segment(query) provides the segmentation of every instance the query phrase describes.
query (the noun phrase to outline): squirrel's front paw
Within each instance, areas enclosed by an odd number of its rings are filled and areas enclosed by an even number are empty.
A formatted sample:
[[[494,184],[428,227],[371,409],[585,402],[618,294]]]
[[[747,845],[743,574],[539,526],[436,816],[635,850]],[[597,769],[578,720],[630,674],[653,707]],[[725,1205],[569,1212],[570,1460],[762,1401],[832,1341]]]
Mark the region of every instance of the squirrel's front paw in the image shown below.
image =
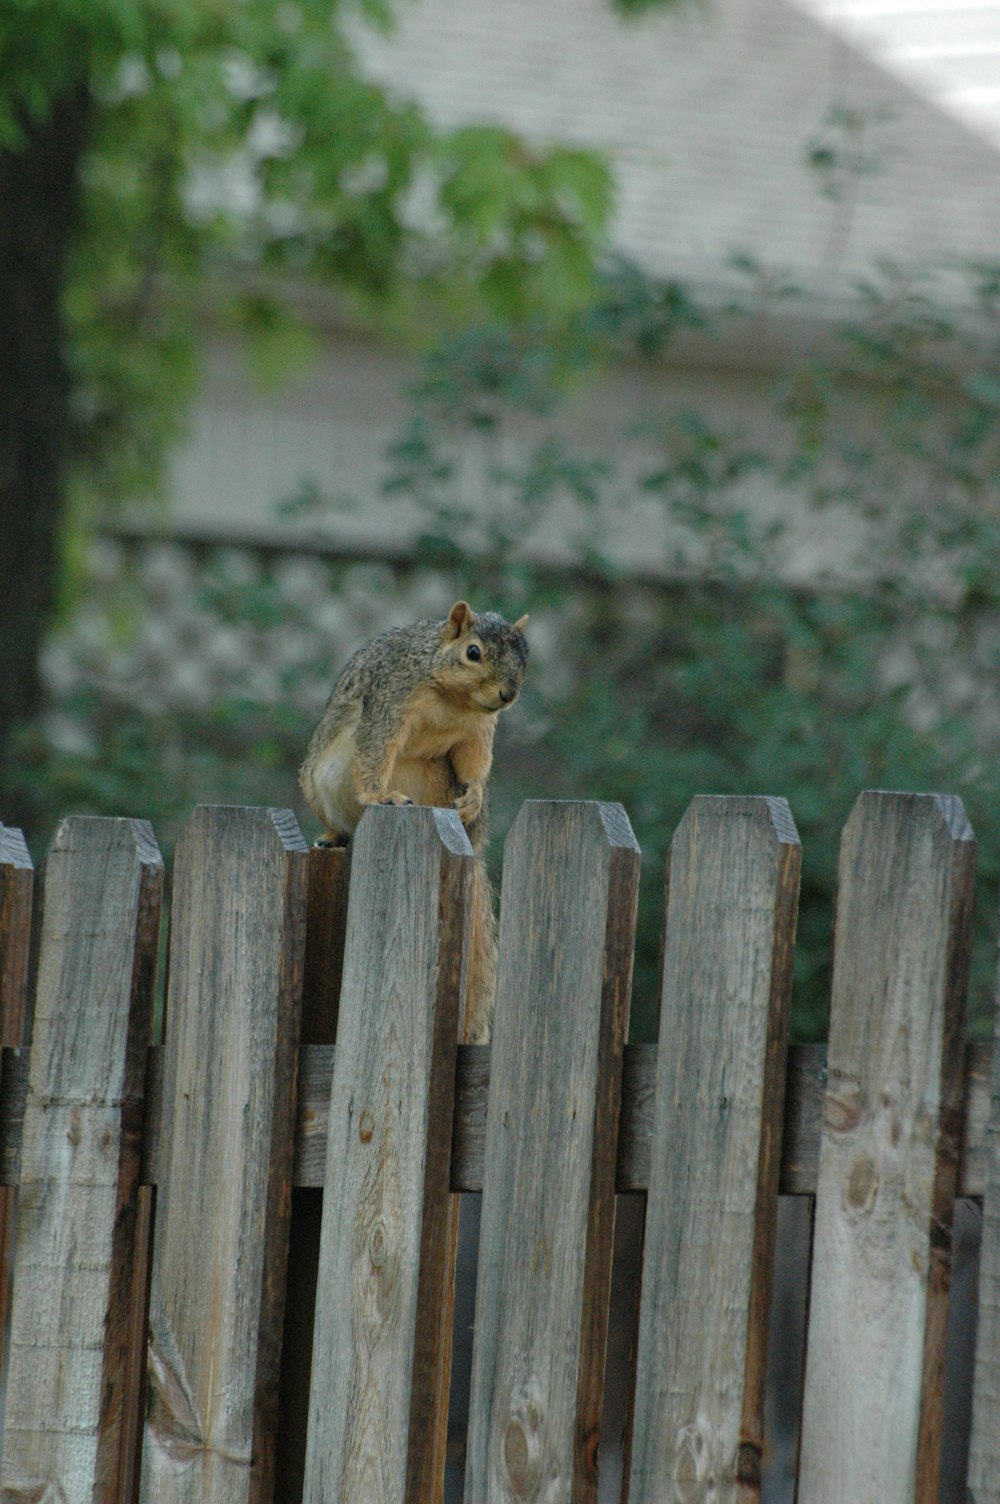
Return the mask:
[[[411,806],[414,802],[412,799],[398,791],[391,791],[386,795],[377,801],[382,805],[399,806]]]
[[[483,792],[481,784],[471,783],[463,786],[453,803],[454,809],[458,812],[463,824],[467,826],[473,823],[480,813],[483,802]]]

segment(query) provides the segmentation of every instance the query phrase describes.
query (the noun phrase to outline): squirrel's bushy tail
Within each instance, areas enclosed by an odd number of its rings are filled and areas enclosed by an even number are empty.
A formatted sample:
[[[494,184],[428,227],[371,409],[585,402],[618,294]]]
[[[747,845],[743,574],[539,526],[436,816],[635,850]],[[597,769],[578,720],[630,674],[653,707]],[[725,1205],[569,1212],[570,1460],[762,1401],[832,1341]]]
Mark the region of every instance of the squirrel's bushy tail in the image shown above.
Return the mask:
[[[467,972],[466,999],[462,1037],[465,1043],[487,1043],[490,1037],[496,978],[498,928],[494,910],[492,888],[483,856],[477,854],[472,872]]]

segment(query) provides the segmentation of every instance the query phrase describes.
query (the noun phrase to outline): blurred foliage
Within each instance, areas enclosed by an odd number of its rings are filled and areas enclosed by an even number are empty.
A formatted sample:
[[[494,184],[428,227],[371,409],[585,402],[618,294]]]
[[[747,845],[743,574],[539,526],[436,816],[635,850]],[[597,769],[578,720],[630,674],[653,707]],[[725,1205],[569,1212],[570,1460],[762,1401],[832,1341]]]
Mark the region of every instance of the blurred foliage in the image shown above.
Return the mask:
[[[649,1034],[656,990],[663,868],[671,831],[695,792],[773,793],[789,799],[805,849],[794,1024],[803,1036],[823,1030],[839,830],[863,787],[934,788],[961,794],[980,839],[980,879],[971,1016],[982,1027],[991,990],[1000,844],[995,813],[996,720],[978,713],[999,691],[989,628],[1000,604],[997,462],[1000,427],[1000,266],[945,269],[925,285],[885,263],[862,290],[864,316],[778,383],[768,435],[730,433],[703,411],[670,410],[642,427],[651,458],[636,475],[612,440],[587,453],[559,436],[562,396],[614,361],[656,362],[678,336],[727,337],[682,286],[598,261],[612,194],[607,168],[589,153],[535,150],[493,125],[438,132],[417,108],[363,79],[351,43],[359,25],[391,25],[391,5],[320,0],[11,0],[0,18],[0,146],[9,150],[63,91],[84,88],[92,104],[80,219],[65,296],[80,504],[155,491],[196,381],[198,336],[208,316],[246,332],[263,383],[307,358],[313,340],[282,291],[318,278],[350,299],[350,312],[422,339],[446,331],[426,360],[408,423],[389,455],[388,495],[416,504],[423,520],[412,567],[433,573],[446,605],[458,593],[515,615],[530,609],[536,645],[523,704],[505,721],[494,796],[497,838],[525,795],[620,799],[645,852],[634,1026]],[[19,732],[19,779],[41,815],[31,840],[37,856],[57,816],[76,809],[151,817],[166,850],[194,801],[293,802],[295,769],[311,728],[302,685],[335,676],[311,606],[295,606],[265,572],[241,583],[219,558],[206,568],[189,611],[247,635],[251,656],[311,629],[313,646],[264,681],[237,665],[206,704],[155,696],[155,677],[112,686],[96,668],[54,695],[52,723]],[[855,554],[807,590],[788,583],[796,510],[805,502],[816,516],[848,514],[858,522]],[[807,150],[823,192],[842,205],[859,176],[878,170],[863,121],[833,112]],[[665,524],[650,549],[643,583],[621,572],[614,538],[637,493]],[[99,586],[110,645],[131,641],[144,608],[141,590]],[[749,287],[788,302],[796,289],[743,257]],[[391,572],[373,591],[372,625],[393,612],[401,581]],[[568,563],[546,570],[535,559],[554,529]],[[966,297],[972,276],[973,327],[946,311]],[[324,496],[300,490],[298,506],[323,514]],[[331,591],[349,593],[351,570],[331,570]],[[616,0],[620,11],[640,11],[646,0]]]
[[[839,833],[862,788],[936,790],[961,794],[979,839],[980,875],[970,1024],[985,1029],[992,991],[1000,838],[995,809],[1000,690],[997,674],[998,542],[994,458],[998,360],[989,312],[978,321],[974,364],[959,327],[901,301],[899,285],[889,276],[862,330],[845,330],[837,348],[779,385],[773,438],[753,445],[699,413],[676,411],[644,428],[648,457],[637,476],[613,442],[589,454],[559,435],[559,398],[606,349],[639,357],[709,320],[680,294],[620,269],[597,302],[566,323],[560,335],[497,324],[465,331],[426,359],[407,423],[388,456],[387,494],[416,503],[423,521],[411,563],[360,577],[349,564],[330,567],[330,599],[364,602],[353,643],[397,617],[411,580],[427,577],[441,614],[458,594],[515,616],[530,609],[534,649],[523,701],[503,723],[494,792],[495,851],[523,797],[600,797],[624,803],[644,852],[633,1032],[648,1037],[654,1025],[664,866],[672,831],[695,793],[771,793],[788,799],[804,845],[794,1023],[798,1036],[817,1037],[825,1026]],[[338,669],[310,604],[294,604],[267,569],[242,579],[219,556],[205,569],[192,607],[254,636],[249,658],[262,663],[269,644],[314,634],[269,686],[246,679],[199,708],[142,713],[91,688],[80,712],[90,747],[57,753],[37,740],[24,745],[26,774],[53,814],[78,806],[150,815],[166,845],[197,798],[294,803],[293,775],[320,703],[306,684],[329,685]],[[857,525],[855,548],[838,558],[838,574],[808,588],[782,580],[797,516],[847,505]],[[621,571],[612,545],[630,495],[653,499],[666,526],[641,578]],[[804,498],[768,517],[754,501],[795,484]],[[553,522],[568,555],[557,567],[536,562]],[[289,508],[323,515],[324,496],[310,485]]]
[[[270,381],[308,357],[311,336],[285,292],[289,282],[318,281],[338,289],[358,318],[375,314],[414,335],[484,309],[509,319],[562,311],[587,303],[611,200],[611,176],[598,156],[561,147],[534,149],[493,125],[435,130],[418,107],[364,78],[352,44],[362,27],[390,28],[392,7],[383,0],[215,0],[13,0],[0,15],[0,149],[13,152],[69,91],[87,99],[88,143],[80,168],[81,212],[73,236],[65,308],[75,430],[77,508],[158,490],[166,446],[180,433],[197,376],[199,342],[207,314],[246,333],[261,380]]]
[[[673,523],[649,567],[672,580],[654,592],[615,568],[609,546],[627,484],[616,449],[589,456],[545,436],[513,465],[501,431],[555,389],[535,344],[516,345],[506,330],[465,338],[448,359],[441,351],[417,391],[417,413],[395,452],[391,486],[421,503],[428,520],[421,543],[428,561],[450,563],[480,596],[511,612],[558,620],[574,668],[552,685],[533,673],[526,701],[537,706],[538,732],[506,755],[502,785],[509,812],[530,795],[619,799],[629,812],[645,856],[633,1026],[649,1032],[658,959],[662,875],[671,831],[697,792],[779,794],[789,800],[803,843],[804,860],[796,975],[795,1029],[814,1038],[825,1027],[839,833],[859,792],[865,788],[958,792],[978,835],[980,880],[970,1020],[975,1031],[987,1029],[993,991],[1000,834],[995,813],[1000,647],[993,625],[1000,599],[995,372],[1000,372],[1000,332],[987,268],[973,269],[981,316],[973,331],[933,310],[927,294],[887,266],[865,290],[869,317],[775,391],[776,437],[766,449],[694,412],[676,411],[656,429],[661,455],[637,480]],[[847,505],[856,524],[856,544],[815,587],[781,583],[796,516]],[[582,566],[575,578],[547,579],[525,566],[526,555],[550,509],[570,497],[578,530],[568,541]],[[484,524],[470,522],[466,504],[469,446],[480,450],[480,485],[490,499]],[[615,289],[603,309],[588,313],[573,360],[590,360],[584,327],[606,323],[623,304]],[[752,498],[793,486],[803,494],[769,519]],[[651,288],[644,312],[664,319],[663,349],[678,330],[660,291]],[[684,303],[681,327],[706,327],[706,315]],[[993,718],[978,731],[972,705],[992,700]],[[616,332],[645,328],[633,305]],[[962,678],[975,681],[960,700],[952,688]]]

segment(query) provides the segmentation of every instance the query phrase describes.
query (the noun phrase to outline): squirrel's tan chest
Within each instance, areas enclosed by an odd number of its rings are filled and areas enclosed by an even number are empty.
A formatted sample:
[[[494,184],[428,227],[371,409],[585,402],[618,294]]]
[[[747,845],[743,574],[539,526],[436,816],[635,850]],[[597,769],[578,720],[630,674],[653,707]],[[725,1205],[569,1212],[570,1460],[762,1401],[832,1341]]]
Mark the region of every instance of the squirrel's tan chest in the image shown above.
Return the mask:
[[[421,690],[413,695],[407,705],[397,745],[397,762],[426,762],[446,758],[455,746],[477,733],[483,715],[454,704],[432,691]]]
[[[432,694],[417,694],[408,706],[399,738],[390,781],[394,787],[418,803],[427,805],[450,806],[455,796],[456,782],[449,755],[468,734],[471,717]]]

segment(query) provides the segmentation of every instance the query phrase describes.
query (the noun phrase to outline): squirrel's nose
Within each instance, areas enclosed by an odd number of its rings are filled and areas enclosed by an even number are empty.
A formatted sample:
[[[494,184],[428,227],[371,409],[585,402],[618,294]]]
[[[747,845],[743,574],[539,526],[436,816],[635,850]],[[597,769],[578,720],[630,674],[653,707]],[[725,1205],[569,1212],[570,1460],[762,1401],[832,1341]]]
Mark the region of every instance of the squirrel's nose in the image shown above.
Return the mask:
[[[506,687],[499,690],[499,697],[503,704],[508,705],[516,698],[517,692],[516,688],[512,687]]]

